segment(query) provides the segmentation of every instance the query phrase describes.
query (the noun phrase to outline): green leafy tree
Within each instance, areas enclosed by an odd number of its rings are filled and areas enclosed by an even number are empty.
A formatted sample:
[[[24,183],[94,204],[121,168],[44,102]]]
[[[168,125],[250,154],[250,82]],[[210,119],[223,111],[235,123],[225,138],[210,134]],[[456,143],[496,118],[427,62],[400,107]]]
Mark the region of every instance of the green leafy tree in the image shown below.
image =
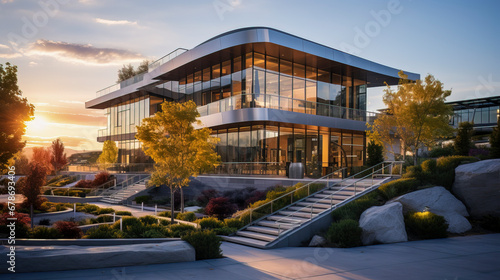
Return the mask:
[[[126,65],[123,65],[121,69],[118,70],[118,78],[117,82],[119,83],[133,77],[135,75],[135,71],[133,66],[130,64]]]
[[[64,154],[64,145],[62,141],[58,138],[52,142],[51,149],[52,154],[51,163],[56,173],[57,174],[61,168],[65,166],[68,162],[68,161],[67,157],[65,152]]]
[[[98,156],[97,162],[104,165],[116,163],[118,156],[118,149],[115,142],[110,140],[106,140],[103,145],[103,149],[102,153]]]
[[[500,158],[500,117],[498,117],[497,120],[497,127],[494,128],[489,140],[490,140],[491,149],[490,152],[490,156],[493,158]]]
[[[189,185],[191,175],[195,176],[218,165],[220,158],[215,151],[215,146],[219,139],[214,137],[210,136],[211,130],[207,128],[195,129],[194,124],[201,126],[201,122],[196,119],[199,115],[196,104],[192,101],[182,103],[164,102],[161,106],[162,110],[151,117],[144,119],[141,125],[137,127],[137,132],[136,137],[142,144],[143,151],[155,161],[155,169],[152,175],[151,182],[155,186],[165,185],[169,186],[171,190],[171,207],[173,218],[174,204],[173,198],[175,189],[181,189],[181,212],[183,212],[183,196],[182,187]]]
[[[394,146],[394,141],[389,139],[400,139],[404,151],[409,148],[413,153],[414,157],[414,165],[416,165],[418,160],[418,149],[424,146],[433,146],[433,142],[438,138],[447,136],[451,134],[453,130],[449,125],[449,118],[452,113],[452,106],[445,104],[445,99],[451,94],[451,90],[443,90],[443,84],[437,80],[430,74],[425,77],[424,81],[418,80],[414,82],[407,79],[407,76],[401,71],[399,72],[400,80],[396,92],[387,85],[383,99],[384,103],[387,107],[387,113],[379,116],[370,127],[372,131],[368,131],[368,136],[372,139],[383,142],[389,146]]]
[[[26,142],[21,140],[25,132],[26,126],[25,122],[32,120],[34,113],[34,106],[29,103],[27,99],[22,97],[22,93],[17,84],[17,66],[13,66],[7,62],[4,67],[1,63],[0,66],[0,139],[0,170],[6,170],[8,162],[15,154],[23,149]]]
[[[137,68],[135,72],[136,75],[139,74],[143,73],[148,71],[150,62],[148,61],[150,60],[143,60]]]
[[[472,147],[473,123],[467,122],[460,122],[458,130],[457,135],[455,139],[454,146],[454,150],[456,155],[468,156],[470,148]]]
[[[369,166],[373,166],[384,161],[383,148],[383,146],[377,143],[373,140],[370,140],[370,141],[367,146],[367,156],[368,154],[367,165]]]

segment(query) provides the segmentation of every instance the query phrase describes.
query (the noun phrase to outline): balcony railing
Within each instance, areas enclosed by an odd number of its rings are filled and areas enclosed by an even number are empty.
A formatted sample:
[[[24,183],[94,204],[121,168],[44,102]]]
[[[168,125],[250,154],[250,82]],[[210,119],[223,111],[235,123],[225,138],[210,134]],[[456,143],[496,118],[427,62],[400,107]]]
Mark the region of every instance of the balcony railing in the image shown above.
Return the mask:
[[[107,87],[96,92],[96,96],[99,97],[120,89],[138,82],[143,81],[145,72],[143,72],[132,77],[126,80]],[[148,65],[148,73],[157,68],[161,65],[171,60],[181,54],[187,51],[187,49],[181,48],[177,48],[177,49],[164,56]]]
[[[241,94],[216,101],[206,105],[198,107],[199,116],[205,116],[217,113],[247,108],[268,108],[303,113],[324,116],[346,119],[369,122],[370,124],[377,117],[378,113],[363,110],[347,108],[333,105],[296,99],[282,96],[267,94]]]

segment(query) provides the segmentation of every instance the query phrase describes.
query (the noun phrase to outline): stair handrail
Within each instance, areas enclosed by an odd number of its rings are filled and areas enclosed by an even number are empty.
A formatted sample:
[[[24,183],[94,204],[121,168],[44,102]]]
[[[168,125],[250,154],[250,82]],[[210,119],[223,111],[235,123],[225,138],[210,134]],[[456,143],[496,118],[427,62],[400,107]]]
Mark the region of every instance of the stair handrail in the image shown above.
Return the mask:
[[[125,189],[132,185],[135,185],[143,182],[150,179],[150,175],[145,175],[147,176],[143,178],[136,181],[132,183],[127,183],[126,186],[123,186],[123,185],[119,188],[117,188],[117,186],[107,189],[101,193],[101,196],[105,196],[109,197],[115,194],[120,191]],[[143,174],[139,175],[137,175],[125,181],[128,181],[138,176],[146,176]],[[109,191],[113,191],[111,194],[107,195],[102,195],[106,192],[108,192]]]
[[[115,191],[121,190],[129,186],[140,182],[150,177],[144,174],[141,174],[133,176],[132,177],[112,187],[105,190],[102,195],[104,194],[104,192]],[[135,181],[139,176],[139,178],[142,176],[146,176],[145,178]]]
[[[318,191],[323,190],[328,187],[329,183],[329,177],[346,169],[346,167],[341,167],[330,173],[324,176],[314,180],[298,188],[284,194],[274,199],[255,208],[246,209],[239,214],[232,217],[233,218],[237,218],[250,211],[250,222],[246,225],[240,229],[240,230],[245,228],[261,220],[262,219],[258,219],[252,222],[252,212],[267,205],[271,204],[271,214],[280,211],[284,208],[289,206],[294,203],[294,202],[284,207],[273,212],[273,204],[274,202],[287,196],[291,196],[291,200],[293,200],[293,196],[296,192],[305,188],[306,186],[308,189],[308,196],[312,195],[310,194],[310,186],[315,183],[322,181],[327,180],[325,187]],[[341,173],[341,177],[342,175],[344,173]]]
[[[298,210],[292,211],[294,212],[274,222],[278,225],[278,234],[281,235],[281,230],[280,226],[286,223],[280,222],[286,219],[290,221],[285,224],[302,224],[298,221],[294,222],[292,216],[298,212],[300,212],[304,209],[311,208],[311,215],[309,220],[312,220],[313,216],[313,210],[314,206],[325,200],[330,200],[330,208],[326,208],[322,213],[325,211],[334,209],[340,203],[333,204],[333,196],[349,187],[354,185],[355,189],[354,194],[339,203],[355,198],[359,197],[367,190],[371,189],[373,186],[373,177],[380,171],[384,171],[388,166],[391,171],[396,164],[400,165],[399,175],[403,174],[402,173],[402,165],[405,161],[385,161],[364,170],[343,180],[332,185],[331,187],[338,185],[342,186],[343,182],[354,178],[358,175],[362,173],[366,172],[366,170],[372,169],[371,173],[363,177],[359,178],[353,182],[344,186],[332,193],[328,196],[321,199],[315,202],[308,206],[305,206]],[[371,176],[372,178],[372,184],[369,188],[365,188],[360,192],[356,192],[356,183],[357,183]],[[296,204],[306,199],[312,195],[298,200],[292,204]],[[381,164],[382,167],[376,170],[374,169]],[[390,165],[385,166],[388,162]],[[286,206],[290,207],[291,205]],[[282,210],[276,211],[278,212]],[[319,193],[320,191],[316,192]]]
[[[98,196],[98,194],[101,194],[107,190],[113,187],[116,187],[116,178],[113,178],[113,179],[106,182],[100,185],[93,188],[92,187],[92,191],[88,194],[93,194],[94,196]],[[106,187],[112,183],[114,185],[111,187]]]

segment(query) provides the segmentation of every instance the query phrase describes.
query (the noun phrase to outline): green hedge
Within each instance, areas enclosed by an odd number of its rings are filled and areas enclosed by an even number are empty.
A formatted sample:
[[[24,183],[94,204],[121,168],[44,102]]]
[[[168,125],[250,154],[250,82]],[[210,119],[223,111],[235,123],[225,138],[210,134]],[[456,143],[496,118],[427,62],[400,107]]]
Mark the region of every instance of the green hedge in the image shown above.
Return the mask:
[[[194,248],[196,253],[196,259],[198,260],[218,258],[222,258],[222,250],[220,249],[221,241],[220,237],[218,237],[214,231],[208,230],[201,231],[193,231],[188,233],[182,237],[182,240],[186,241],[191,244]]]
[[[374,195],[370,196],[366,195],[351,202],[332,211],[333,220],[337,222],[346,219],[358,220],[363,212],[367,209],[373,206],[378,206],[382,204],[373,196]]]
[[[345,219],[338,222],[332,223],[326,235],[327,239],[333,246],[343,248],[356,247],[362,245],[361,238],[362,230],[359,226],[359,223],[355,220],[349,219]]]
[[[187,212],[183,213],[179,213],[176,215],[176,219],[180,220],[187,221],[191,222],[196,220],[196,216],[194,212]]]
[[[213,229],[220,228],[224,227],[224,223],[221,221],[215,218],[211,217],[208,217],[195,221],[200,225],[201,229]]]
[[[36,226],[29,234],[30,238],[35,239],[58,239],[63,238],[63,236],[58,230],[54,228],[41,226]]]
[[[408,212],[405,216],[405,224],[407,232],[412,236],[421,239],[427,239],[442,238],[447,237],[447,231],[448,225],[443,217],[435,214],[431,212]]]
[[[415,191],[420,184],[419,180],[412,178],[404,178],[392,181],[391,181],[380,186],[378,190],[383,195],[384,199],[389,200],[395,197],[400,196],[409,192]]]

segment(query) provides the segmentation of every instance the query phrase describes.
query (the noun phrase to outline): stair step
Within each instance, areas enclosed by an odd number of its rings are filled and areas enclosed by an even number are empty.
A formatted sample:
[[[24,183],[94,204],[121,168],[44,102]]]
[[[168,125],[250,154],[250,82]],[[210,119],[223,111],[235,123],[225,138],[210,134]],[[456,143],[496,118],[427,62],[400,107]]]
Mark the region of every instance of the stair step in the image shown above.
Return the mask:
[[[236,234],[236,235],[245,237],[269,242],[274,241],[277,237],[277,236],[260,233],[249,231],[244,230],[242,231],[238,231]]]
[[[281,223],[287,223],[291,225],[291,226],[298,225],[305,222],[309,221],[310,220],[305,218],[299,217],[291,217],[280,215],[273,215],[266,218],[268,220],[274,221],[278,221]]]
[[[298,211],[304,212],[306,213],[310,213],[311,211],[311,207],[303,206],[291,206],[293,207],[289,207],[285,210]],[[312,213],[320,213],[326,210],[323,208],[317,208],[313,207],[312,211],[314,212]]]
[[[335,195],[339,194],[340,195],[346,195],[350,196],[354,194],[354,188],[351,192],[351,190],[344,190],[340,191],[336,190],[326,190],[321,193],[321,194],[328,195],[334,194]],[[358,188],[357,190],[358,192],[365,189],[362,189]]]
[[[312,202],[318,204],[323,204],[328,205],[329,208],[332,202],[334,205],[340,202],[344,201],[344,199],[342,199],[334,198],[330,200],[330,199],[312,198],[306,198],[305,201],[308,202]]]
[[[309,213],[300,212],[294,211],[280,211],[279,214],[286,216],[300,217],[303,218],[309,219],[311,218],[311,214]],[[312,217],[313,219],[316,215],[317,217],[317,214],[313,214]]]
[[[260,248],[264,248],[268,243],[268,242],[263,241],[250,238],[243,237],[239,236],[223,236],[223,239],[226,241],[244,245]]]
[[[282,229],[281,230],[285,229],[289,229],[294,227],[294,225],[290,224],[282,224],[284,223],[279,224],[274,221],[268,221],[264,220],[258,222],[257,225],[265,227],[278,228]]]
[[[262,233],[270,235],[278,236],[279,234],[279,230],[275,228],[266,227],[262,226],[250,226],[245,229],[246,230],[254,232]]]
[[[313,205],[314,208],[327,209],[331,208],[329,204],[318,203],[306,202],[299,202],[295,204],[297,205],[304,206],[309,206]]]

